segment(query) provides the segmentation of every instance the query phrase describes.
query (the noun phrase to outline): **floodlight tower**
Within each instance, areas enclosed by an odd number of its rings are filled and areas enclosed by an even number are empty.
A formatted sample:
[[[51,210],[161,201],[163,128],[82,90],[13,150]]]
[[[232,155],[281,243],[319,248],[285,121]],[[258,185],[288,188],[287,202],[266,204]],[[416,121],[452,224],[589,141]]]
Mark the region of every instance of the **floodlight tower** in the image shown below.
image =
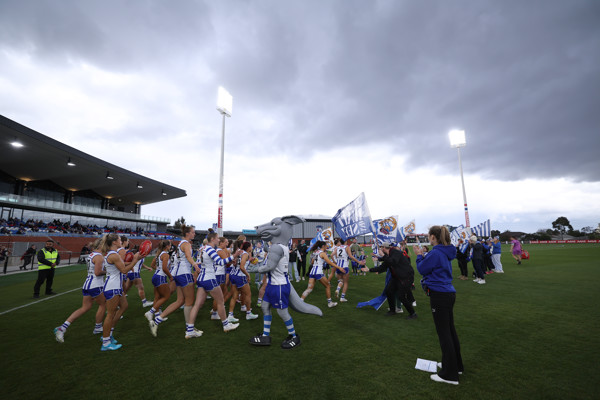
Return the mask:
[[[467,203],[465,187],[463,173],[460,148],[466,146],[466,139],[464,130],[451,130],[449,133],[450,143],[452,148],[457,148],[461,180],[462,184],[462,188],[464,204],[465,215],[466,227],[470,227],[470,223]]]
[[[223,211],[223,192],[224,170],[224,156],[225,134],[225,117],[231,117],[232,113],[232,96],[227,90],[220,86],[218,89],[217,109],[222,115],[222,134],[221,147],[220,170],[219,195],[218,217],[217,232],[219,236],[223,236],[223,227],[222,223]]]

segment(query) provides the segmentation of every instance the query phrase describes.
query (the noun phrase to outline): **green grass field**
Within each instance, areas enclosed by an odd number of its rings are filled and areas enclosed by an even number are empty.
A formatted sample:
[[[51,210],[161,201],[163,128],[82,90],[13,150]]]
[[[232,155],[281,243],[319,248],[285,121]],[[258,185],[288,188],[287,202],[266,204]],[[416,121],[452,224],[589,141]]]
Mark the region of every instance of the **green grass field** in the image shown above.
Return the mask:
[[[348,294],[349,302],[332,309],[327,308],[323,286],[318,286],[306,300],[324,310],[323,318],[291,312],[303,344],[293,350],[283,351],[278,344],[287,336],[284,324],[276,314],[272,320],[272,347],[255,348],[247,340],[262,330],[262,319],[242,322],[236,331],[223,334],[219,321],[210,321],[206,302],[195,325],[205,333],[200,339],[184,340],[183,312],[174,313],[161,327],[157,338],[151,337],[135,287],[129,293],[129,308],[114,334],[124,347],[115,352],[100,352],[100,337],[92,335],[95,308],[71,325],[66,334],[64,344],[56,343],[52,330],[82,303],[79,290],[36,302],[31,297],[36,272],[0,277],[0,319],[2,367],[0,386],[5,399],[91,399],[104,397],[134,399],[190,398],[277,399],[284,398],[319,399],[595,399],[600,398],[600,380],[594,373],[600,354],[600,313],[598,309],[600,273],[600,245],[573,244],[569,245],[528,245],[531,258],[518,267],[506,251],[502,256],[505,274],[489,275],[486,286],[456,279],[457,298],[455,317],[465,368],[459,387],[430,381],[429,373],[413,369],[417,358],[440,360],[441,355],[427,298],[418,286],[420,276],[416,272],[418,321],[406,320],[406,314],[385,318],[387,303],[378,312],[371,308],[356,309],[356,304],[379,295],[383,288],[383,275],[351,276]],[[81,286],[86,274],[82,265],[58,269],[53,290],[63,293]],[[151,272],[142,273],[147,292],[151,292]],[[304,281],[292,284],[300,294],[307,287]],[[12,311],[7,311],[27,304],[31,305]]]

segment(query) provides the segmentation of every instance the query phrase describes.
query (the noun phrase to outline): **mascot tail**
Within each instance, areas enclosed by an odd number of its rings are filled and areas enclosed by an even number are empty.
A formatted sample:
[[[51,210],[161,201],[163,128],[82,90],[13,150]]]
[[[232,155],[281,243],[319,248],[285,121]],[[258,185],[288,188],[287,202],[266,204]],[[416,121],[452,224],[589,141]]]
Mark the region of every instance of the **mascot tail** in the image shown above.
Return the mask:
[[[292,285],[290,285],[289,305],[294,311],[307,314],[311,314],[319,316],[323,316],[322,311],[317,307],[313,305],[304,302],[297,293]]]

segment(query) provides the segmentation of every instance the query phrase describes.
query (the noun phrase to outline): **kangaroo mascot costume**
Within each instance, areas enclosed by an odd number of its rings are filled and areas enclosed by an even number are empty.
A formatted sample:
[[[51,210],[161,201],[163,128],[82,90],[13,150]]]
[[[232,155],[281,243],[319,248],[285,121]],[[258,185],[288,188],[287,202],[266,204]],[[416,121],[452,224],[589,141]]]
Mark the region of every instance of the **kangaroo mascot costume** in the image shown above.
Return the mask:
[[[304,303],[290,283],[288,277],[289,250],[287,245],[291,239],[293,225],[304,221],[300,218],[293,215],[274,219],[270,222],[256,227],[257,233],[263,240],[272,242],[267,258],[266,263],[257,267],[253,267],[251,272],[268,273],[267,285],[262,304],[262,308],[264,324],[262,333],[249,339],[250,344],[258,346],[269,346],[271,342],[270,332],[272,319],[271,308],[275,309],[284,322],[288,331],[288,335],[281,345],[282,349],[291,349],[298,346],[301,342],[295,330],[288,306],[298,312],[322,316],[322,312],[318,307]]]

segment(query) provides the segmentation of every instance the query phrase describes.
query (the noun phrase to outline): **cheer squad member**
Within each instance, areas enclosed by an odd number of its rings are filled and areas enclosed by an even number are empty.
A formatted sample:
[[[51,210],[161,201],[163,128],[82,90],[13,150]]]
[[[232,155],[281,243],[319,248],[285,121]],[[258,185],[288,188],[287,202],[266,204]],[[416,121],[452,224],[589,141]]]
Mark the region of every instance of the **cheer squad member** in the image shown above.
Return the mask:
[[[202,257],[202,269],[196,282],[197,288],[196,300],[191,313],[191,317],[192,325],[195,320],[200,309],[203,305],[209,292],[214,302],[217,306],[217,313],[222,323],[223,329],[226,332],[236,329],[240,324],[229,322],[225,311],[223,294],[220,286],[217,282],[215,274],[215,266],[220,265],[225,265],[235,259],[241,252],[241,250],[233,255],[224,259],[220,257],[215,249],[219,242],[219,238],[218,234],[213,232],[207,235],[208,243]]]
[[[82,292],[83,298],[81,307],[73,312],[62,325],[54,329],[56,340],[62,344],[64,341],[64,335],[68,327],[78,318],[90,310],[94,301],[98,304],[98,308],[95,319],[95,326],[92,334],[97,334],[102,333],[102,323],[106,309],[106,301],[103,292],[105,270],[104,272],[104,258],[98,250],[100,246],[101,237],[92,244],[92,252],[86,257],[87,269],[87,276],[82,288]]]
[[[432,226],[429,231],[429,242],[434,246],[427,256],[423,257],[421,248],[415,247],[414,249],[417,256],[417,268],[423,277],[421,281],[421,285],[429,297],[434,321],[442,352],[442,362],[437,364],[442,369],[436,374],[431,375],[431,379],[437,382],[442,382],[457,385],[459,384],[459,376],[464,370],[460,349],[460,344],[454,324],[453,309],[456,297],[456,291],[452,284],[452,261],[456,256],[456,248],[451,244],[449,232],[445,226]]]
[[[194,303],[194,293],[192,269],[199,270],[197,263],[192,257],[191,242],[195,236],[195,230],[193,226],[182,225],[181,229],[183,237],[177,248],[177,264],[174,268],[172,274],[177,287],[177,299],[166,308],[161,315],[157,316],[153,320],[149,322],[151,333],[156,337],[158,327],[161,323],[167,320],[169,315],[184,305],[184,316],[186,324],[185,338],[197,337],[201,336],[202,332],[194,329],[192,321],[190,317],[192,307]]]
[[[327,278],[324,274],[323,265],[326,264],[336,269],[343,270],[331,261],[327,255],[326,251],[327,247],[327,243],[323,241],[317,241],[310,250],[315,258],[314,262],[309,275],[309,280],[307,289],[302,293],[301,299],[304,300],[312,291],[316,281],[318,281],[325,287],[328,306],[329,308],[337,306],[337,302],[332,302],[330,288],[330,284]]]
[[[122,345],[117,342],[112,335],[116,324],[128,307],[128,303],[123,293],[123,281],[122,276],[134,267],[135,263],[141,258],[139,253],[134,254],[132,262],[125,265],[117,250],[123,247],[119,236],[115,234],[109,234],[104,236],[100,244],[102,253],[104,254],[104,261],[106,272],[106,278],[103,289],[106,300],[106,315],[103,326],[102,351],[119,349]]]
[[[246,269],[250,262],[250,257],[249,252],[251,252],[252,248],[251,244],[247,241],[242,244],[240,248],[242,252],[237,263],[231,270],[229,275],[232,286],[232,294],[229,307],[229,316],[228,318],[230,322],[237,322],[233,313],[238,295],[239,293],[241,295],[242,311],[246,310],[246,320],[252,320],[258,318],[258,315],[252,313],[251,304],[251,292],[249,284],[250,277]]]
[[[163,240],[159,243],[157,252],[158,254],[153,260],[150,267],[155,270],[155,272],[152,278],[152,283],[154,287],[154,305],[149,311],[144,314],[148,321],[152,321],[162,306],[169,298],[172,293],[168,283],[175,280],[170,271],[170,256],[168,252],[171,246],[171,242],[168,240]]]

